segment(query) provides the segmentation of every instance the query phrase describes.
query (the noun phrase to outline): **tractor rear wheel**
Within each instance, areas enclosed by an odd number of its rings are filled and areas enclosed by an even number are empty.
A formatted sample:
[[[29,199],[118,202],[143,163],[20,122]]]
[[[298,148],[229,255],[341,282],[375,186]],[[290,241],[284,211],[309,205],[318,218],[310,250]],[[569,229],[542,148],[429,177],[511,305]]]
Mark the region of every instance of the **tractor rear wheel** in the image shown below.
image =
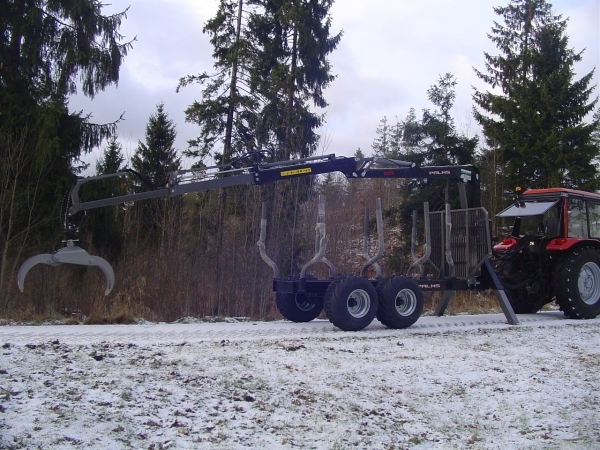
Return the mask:
[[[567,317],[575,319],[588,319],[596,317],[600,312],[600,253],[592,247],[584,247],[573,250],[556,269],[554,285],[558,305]]]
[[[298,323],[309,322],[318,317],[323,308],[323,297],[315,294],[298,293],[276,292],[276,306],[281,315],[286,319]],[[284,280],[299,280],[299,274],[295,274],[286,277]],[[316,277],[307,274],[307,280],[316,280]]]
[[[347,331],[355,331],[363,329],[370,324],[375,317],[378,307],[378,297],[377,292],[370,281],[361,277],[349,275],[342,275],[331,283],[327,289],[324,300],[324,307],[328,318],[332,324],[341,329]]]
[[[390,328],[399,329],[408,328],[416,322],[422,313],[424,300],[423,295],[416,281],[404,276],[391,276],[381,281],[376,288],[378,295],[379,304],[377,314],[377,318],[381,323]]]

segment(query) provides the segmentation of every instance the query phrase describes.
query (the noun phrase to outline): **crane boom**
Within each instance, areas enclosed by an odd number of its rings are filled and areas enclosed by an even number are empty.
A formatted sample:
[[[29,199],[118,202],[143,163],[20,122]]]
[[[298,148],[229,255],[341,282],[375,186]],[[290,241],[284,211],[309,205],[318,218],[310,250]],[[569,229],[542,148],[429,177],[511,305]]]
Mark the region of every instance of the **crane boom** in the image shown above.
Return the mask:
[[[95,266],[104,273],[107,283],[105,295],[110,293],[114,284],[114,273],[109,263],[100,257],[93,256],[74,244],[77,230],[70,218],[82,211],[125,203],[165,197],[170,197],[242,185],[261,185],[301,177],[310,177],[337,172],[349,179],[443,179],[457,181],[462,209],[480,208],[480,178],[478,169],[473,166],[433,166],[419,167],[410,162],[378,157],[365,158],[338,156],[331,154],[284,161],[256,163],[240,168],[243,157],[227,165],[179,170],[170,173],[166,182],[161,185],[154,185],[138,173],[130,169],[115,173],[78,179],[68,192],[69,203],[61,213],[64,223],[66,246],[52,254],[43,254],[31,257],[22,264],[17,276],[18,286],[23,291],[26,274],[37,264],[55,265],[68,264]],[[366,268],[376,265],[383,253],[381,206],[378,201],[378,231],[380,235],[380,250],[372,259],[365,250],[364,256],[368,259],[359,277],[341,278],[337,281],[310,279],[306,272],[309,267],[318,263],[326,263],[334,273],[333,265],[325,258],[325,239],[324,206],[320,200],[315,258],[308,262],[297,277],[280,279],[277,267],[265,253],[264,238],[266,223],[266,210],[264,205],[261,226],[261,239],[258,244],[263,260],[272,267],[274,274],[273,288],[276,293],[278,307],[285,317],[297,321],[311,320],[331,283],[339,295],[352,287],[346,306],[328,311],[332,322],[343,329],[360,329],[371,321],[377,304],[375,287],[379,281],[366,281]],[[378,317],[387,325],[396,328],[408,327],[418,318],[422,305],[421,289],[456,289],[458,281],[453,280],[426,281],[419,284],[407,277],[388,278],[382,287],[382,300],[388,291],[397,291],[413,300],[405,306],[406,311]],[[123,176],[134,174],[150,188],[143,191],[84,201],[80,198],[80,188],[86,184]],[[460,285],[470,289],[472,273]],[[346,321],[344,307],[352,317]],[[516,323],[516,318],[507,316],[510,323]],[[259,152],[244,156],[258,158]],[[475,273],[479,268],[478,264],[471,272]],[[485,230],[487,224],[478,226]]]

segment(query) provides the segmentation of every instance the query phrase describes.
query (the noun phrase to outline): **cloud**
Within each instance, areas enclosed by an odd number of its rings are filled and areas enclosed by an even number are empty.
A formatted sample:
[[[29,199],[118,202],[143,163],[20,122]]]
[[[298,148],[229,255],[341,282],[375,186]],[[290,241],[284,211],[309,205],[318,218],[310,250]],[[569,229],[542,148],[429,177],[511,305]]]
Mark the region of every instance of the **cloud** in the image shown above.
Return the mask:
[[[422,108],[431,107],[427,99],[426,91],[443,73],[452,72],[458,81],[454,115],[455,119],[469,129],[472,85],[482,89],[488,88],[475,76],[472,67],[484,70],[484,51],[496,54],[497,50],[487,36],[498,17],[493,11],[493,7],[508,4],[508,0],[370,0],[337,0],[331,9],[332,33],[343,31],[342,41],[330,57],[336,79],[324,93],[329,106],[325,111],[327,123],[320,132],[327,135],[327,152],[350,156],[359,147],[368,155],[379,122],[385,115],[391,121],[404,118],[412,106],[419,114]],[[159,102],[164,101],[166,110],[178,128],[177,149],[184,150],[188,139],[195,137],[198,131],[197,126],[185,123],[184,111],[193,101],[202,98],[199,86],[188,86],[178,94],[174,93],[180,77],[213,70],[212,50],[208,35],[202,33],[202,26],[216,13],[218,0],[113,0],[103,11],[110,13],[131,7],[121,29],[128,38],[137,37],[134,47],[124,61],[119,86],[109,88],[92,102],[79,96],[71,100],[71,108],[92,112],[96,122],[107,122],[116,119],[124,110],[126,119],[119,127],[119,135],[129,153],[133,152],[139,140],[144,140],[145,124]],[[587,48],[582,62],[576,68],[578,74],[584,74],[599,64],[598,0],[558,0],[553,2],[555,11],[570,18],[568,29],[570,45],[579,51]],[[598,83],[599,76],[597,72],[593,83]]]

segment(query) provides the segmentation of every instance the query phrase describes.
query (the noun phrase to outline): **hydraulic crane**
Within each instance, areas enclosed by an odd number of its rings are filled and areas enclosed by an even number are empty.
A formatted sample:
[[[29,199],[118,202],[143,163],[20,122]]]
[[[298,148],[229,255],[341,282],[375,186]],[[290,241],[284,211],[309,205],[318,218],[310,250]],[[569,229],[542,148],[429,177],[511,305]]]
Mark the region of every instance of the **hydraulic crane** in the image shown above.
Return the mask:
[[[491,244],[487,212],[481,207],[479,170],[473,166],[435,166],[419,167],[409,162],[377,157],[363,158],[328,155],[274,162],[255,162],[249,166],[237,167],[247,158],[259,159],[260,154],[252,153],[228,165],[173,171],[165,184],[146,191],[82,202],[78,193],[85,183],[133,174],[144,179],[131,169],[116,173],[78,179],[68,192],[69,204],[63,219],[67,246],[51,254],[43,254],[31,257],[23,263],[17,275],[18,286],[23,291],[26,274],[37,264],[57,265],[72,264],[98,267],[107,279],[105,295],[110,293],[114,285],[114,273],[109,263],[101,257],[91,255],[75,244],[76,229],[70,218],[81,211],[112,205],[162,197],[173,197],[185,194],[240,185],[262,185],[292,178],[314,176],[336,172],[343,174],[348,179],[382,178],[445,179],[455,181],[459,187],[461,210],[451,210],[447,204],[445,211],[429,212],[427,202],[424,206],[426,238],[424,255],[418,259],[413,249],[414,261],[407,274],[382,278],[377,262],[383,254],[383,234],[380,202],[376,203],[379,240],[379,250],[373,258],[368,257],[365,243],[363,252],[367,261],[359,275],[338,275],[333,266],[325,257],[326,243],[324,204],[320,198],[316,232],[315,256],[305,264],[300,273],[281,278],[277,265],[266,255],[265,242],[267,223],[266,205],[263,204],[260,239],[258,245],[261,256],[273,271],[273,288],[278,308],[285,318],[298,322],[312,321],[324,309],[331,323],[345,330],[358,330],[364,328],[376,317],[385,325],[392,328],[405,328],[413,324],[421,314],[423,305],[422,291],[445,291],[436,313],[442,315],[455,290],[493,289],[509,323],[516,325],[518,321],[490,264]],[[332,276],[326,280],[318,280],[307,272],[312,266],[321,263],[327,264]],[[376,279],[366,279],[366,270],[372,266],[376,269]]]

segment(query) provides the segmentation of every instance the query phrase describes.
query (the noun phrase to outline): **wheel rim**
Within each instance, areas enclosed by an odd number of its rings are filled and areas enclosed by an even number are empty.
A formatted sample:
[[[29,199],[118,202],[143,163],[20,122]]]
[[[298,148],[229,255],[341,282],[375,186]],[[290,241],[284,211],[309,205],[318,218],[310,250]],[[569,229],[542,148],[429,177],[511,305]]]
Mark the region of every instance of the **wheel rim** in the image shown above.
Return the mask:
[[[417,306],[417,297],[414,291],[410,289],[401,289],[397,294],[395,300],[395,307],[398,314],[402,316],[410,316],[415,310]]]
[[[312,310],[315,306],[315,304],[310,302],[307,300],[305,295],[302,296],[304,300],[299,300],[298,295],[296,295],[295,303],[299,310],[304,311],[308,311]]]
[[[589,305],[596,304],[600,296],[600,269],[596,263],[590,262],[584,264],[579,274],[578,285],[579,294],[583,302]]]
[[[347,309],[350,315],[355,318],[361,318],[367,315],[370,309],[371,305],[371,299],[369,295],[366,291],[361,289],[358,289],[351,292],[347,299]]]

